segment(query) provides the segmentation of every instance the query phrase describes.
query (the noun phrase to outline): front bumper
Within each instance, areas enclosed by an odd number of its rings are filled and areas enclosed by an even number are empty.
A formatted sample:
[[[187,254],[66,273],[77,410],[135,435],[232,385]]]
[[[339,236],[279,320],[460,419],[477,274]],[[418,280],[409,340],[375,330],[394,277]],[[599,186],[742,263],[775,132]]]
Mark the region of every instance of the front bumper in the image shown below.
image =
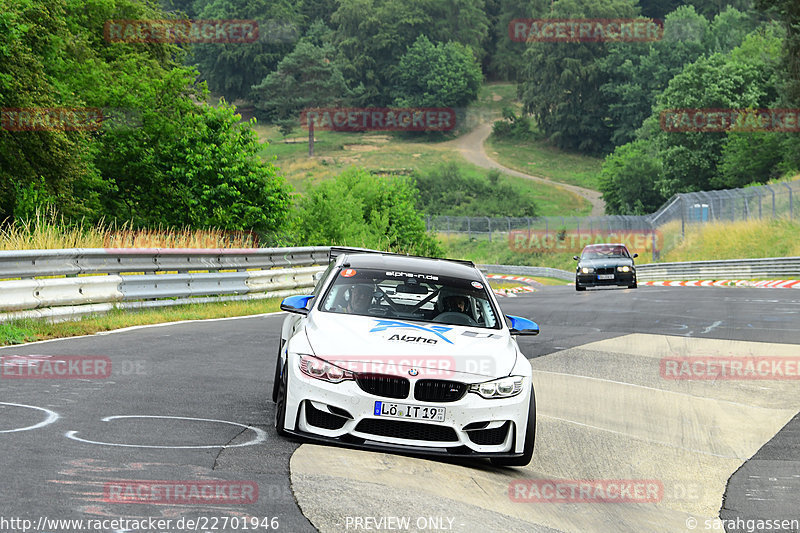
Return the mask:
[[[632,272],[613,272],[613,279],[598,279],[598,273],[587,273],[589,274],[580,273],[576,274],[576,283],[582,286],[589,287],[601,286],[632,285],[636,283],[636,275],[635,271]]]
[[[526,377],[520,394],[510,398],[490,400],[469,392],[455,402],[427,402],[414,399],[415,379],[409,379],[411,387],[407,398],[389,398],[365,392],[354,380],[335,384],[312,378],[302,373],[298,368],[297,356],[292,356],[289,365],[285,425],[287,432],[296,436],[315,441],[341,444],[350,447],[410,454],[476,457],[514,457],[523,454],[531,390],[530,377]],[[374,415],[376,401],[432,407],[444,407],[446,411],[444,422],[411,421]]]

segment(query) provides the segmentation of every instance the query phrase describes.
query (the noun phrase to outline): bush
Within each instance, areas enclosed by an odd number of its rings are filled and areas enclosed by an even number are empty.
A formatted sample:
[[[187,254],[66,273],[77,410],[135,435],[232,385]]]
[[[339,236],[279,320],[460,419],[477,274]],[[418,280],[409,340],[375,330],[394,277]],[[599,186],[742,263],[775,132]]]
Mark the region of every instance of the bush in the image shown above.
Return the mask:
[[[335,245],[355,246],[423,255],[438,256],[442,253],[438,243],[431,235],[427,234],[424,220],[416,210],[419,193],[412,179],[407,177],[384,178],[375,176],[363,169],[353,169],[344,172],[335,178],[312,187],[298,203],[298,209],[292,221],[295,244],[312,246]]]
[[[455,164],[451,163],[440,167],[426,174],[417,174],[416,178],[421,194],[420,209],[427,214],[459,216],[505,216],[528,217],[536,216],[537,211],[532,192],[527,188],[502,178],[498,171],[490,171],[486,177],[466,174]]]

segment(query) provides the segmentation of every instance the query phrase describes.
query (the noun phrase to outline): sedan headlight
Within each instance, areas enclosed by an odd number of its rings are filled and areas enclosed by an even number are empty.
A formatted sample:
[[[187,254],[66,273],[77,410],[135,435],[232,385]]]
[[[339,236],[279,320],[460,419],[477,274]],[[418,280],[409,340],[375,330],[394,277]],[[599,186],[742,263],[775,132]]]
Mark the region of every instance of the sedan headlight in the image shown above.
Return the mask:
[[[520,376],[510,376],[482,383],[470,385],[469,392],[477,393],[484,398],[489,399],[506,398],[518,395],[522,390],[524,381],[524,377]]]
[[[339,383],[346,380],[353,380],[355,376],[353,372],[334,365],[316,357],[308,355],[301,355],[300,360],[300,371],[313,378],[334,383]]]
[[[627,266],[619,266],[617,267],[617,271],[622,272],[626,272],[626,273],[631,271],[631,267],[626,265]]]
[[[585,274],[593,273],[594,272],[594,268],[590,267],[583,267],[582,269],[581,267],[581,272]]]

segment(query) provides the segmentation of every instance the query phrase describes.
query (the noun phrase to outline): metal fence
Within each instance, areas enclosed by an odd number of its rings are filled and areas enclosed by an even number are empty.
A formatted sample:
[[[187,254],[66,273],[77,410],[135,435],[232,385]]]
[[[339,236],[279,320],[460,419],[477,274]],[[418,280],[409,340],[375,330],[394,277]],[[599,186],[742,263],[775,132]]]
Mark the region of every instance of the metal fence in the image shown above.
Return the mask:
[[[676,194],[654,213],[640,216],[626,215],[611,215],[595,217],[557,216],[533,217],[502,217],[426,216],[427,231],[448,234],[460,234],[491,239],[493,233],[506,233],[516,230],[545,231],[577,231],[602,232],[625,231],[652,231],[672,221],[681,221],[681,233],[685,231],[686,225],[723,221],[736,221],[779,217],[800,218],[800,180],[775,184],[733,189]]]
[[[781,182],[771,185],[765,185],[735,189],[695,192],[675,195],[657,211],[648,217],[654,225],[661,226],[672,221],[680,220],[682,234],[688,224],[701,224],[720,221],[743,221],[756,219],[786,217],[791,219],[800,217],[800,180],[789,182]]]
[[[578,232],[649,231],[655,229],[648,216],[612,215],[614,216],[584,217],[571,216],[561,217],[556,216],[536,217],[477,217],[455,216],[426,216],[426,223],[428,231],[439,233],[465,234],[469,236],[487,236],[492,241],[492,233],[506,233],[517,230],[556,232],[565,230]]]

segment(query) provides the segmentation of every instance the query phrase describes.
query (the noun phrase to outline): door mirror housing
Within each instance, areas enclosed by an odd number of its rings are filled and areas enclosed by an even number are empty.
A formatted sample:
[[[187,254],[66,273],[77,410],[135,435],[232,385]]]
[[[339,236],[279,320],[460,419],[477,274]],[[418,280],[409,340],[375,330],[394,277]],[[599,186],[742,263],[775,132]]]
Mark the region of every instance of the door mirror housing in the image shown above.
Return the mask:
[[[531,336],[538,335],[540,331],[538,324],[528,319],[515,316],[507,315],[506,317],[510,322],[510,333],[513,335],[527,335]]]
[[[315,296],[311,295],[298,295],[285,298],[280,305],[281,310],[296,314],[307,315],[311,311],[307,308],[308,302]]]

